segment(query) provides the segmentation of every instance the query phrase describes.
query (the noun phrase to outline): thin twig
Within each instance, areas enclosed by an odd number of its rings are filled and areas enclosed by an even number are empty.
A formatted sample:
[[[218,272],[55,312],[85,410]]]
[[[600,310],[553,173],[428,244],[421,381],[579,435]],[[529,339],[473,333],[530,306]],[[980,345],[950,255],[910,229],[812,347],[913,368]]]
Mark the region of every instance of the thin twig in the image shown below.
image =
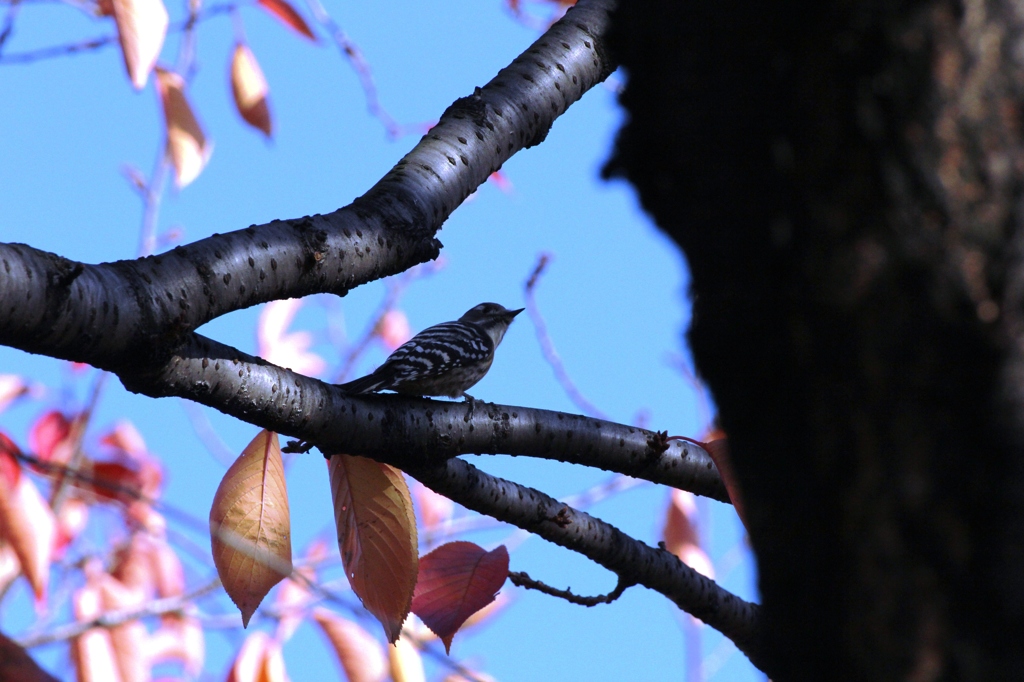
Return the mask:
[[[124,624],[144,617],[162,615],[183,611],[197,599],[217,589],[222,584],[218,578],[204,585],[184,594],[154,600],[142,605],[127,609],[106,612],[90,620],[73,623],[58,627],[48,632],[24,636],[16,640],[19,645],[25,648],[30,648],[74,638],[95,627],[109,628]]]
[[[611,418],[604,413],[586,398],[578,389],[566,370],[558,354],[548,333],[546,323],[537,306],[534,294],[539,279],[551,258],[550,254],[543,253],[539,256],[537,264],[525,284],[524,291],[527,311],[534,326],[536,335],[543,355],[554,372],[556,379],[572,402],[583,412],[589,416],[611,421]]]
[[[72,421],[70,434],[72,441],[72,454],[67,466],[67,470],[76,471],[85,456],[82,448],[82,444],[85,433],[90,423],[107,377],[107,372],[100,371],[94,383],[88,402],[80,414]],[[51,497],[51,507],[54,513],[58,515],[68,493],[67,477],[62,475],[55,485]]]
[[[391,116],[380,102],[377,88],[369,65],[358,46],[347,35],[328,13],[319,0],[306,0],[307,5],[317,20],[329,33],[342,54],[347,60],[357,75],[366,100],[369,113],[380,121],[384,127],[389,139],[395,140],[411,132],[415,132],[424,128],[423,124],[404,126]]]
[[[117,43],[119,39],[115,33],[110,35],[101,36],[75,43],[51,46],[23,52],[4,55],[0,55],[0,64],[19,64],[28,63],[85,52],[98,50]],[[213,5],[203,10],[195,21],[201,22],[230,11],[238,5],[234,3],[218,5]],[[168,29],[168,35],[188,30],[191,19],[172,24]]]
[[[218,462],[226,466],[230,466],[238,455],[230,449],[214,428],[202,407],[188,400],[180,399],[180,404],[188,419],[196,435],[207,450]]]
[[[629,588],[637,584],[624,581],[620,576],[616,588],[608,594],[589,597],[577,595],[571,592],[571,589],[562,590],[533,579],[525,572],[510,571],[508,575],[510,582],[517,586],[538,591],[548,595],[560,598],[574,604],[590,607],[597,605],[610,603],[616,600]]]
[[[0,31],[0,55],[2,55],[3,48],[6,42],[13,33],[14,23],[20,9],[20,0],[12,0],[5,16],[3,27]]]

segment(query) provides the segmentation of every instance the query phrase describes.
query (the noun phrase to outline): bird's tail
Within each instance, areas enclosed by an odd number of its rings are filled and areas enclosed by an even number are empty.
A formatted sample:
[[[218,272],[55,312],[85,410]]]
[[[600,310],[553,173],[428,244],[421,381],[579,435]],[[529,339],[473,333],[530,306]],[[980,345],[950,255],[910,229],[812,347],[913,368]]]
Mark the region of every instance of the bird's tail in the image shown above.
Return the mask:
[[[379,390],[385,386],[386,380],[372,373],[371,374],[355,380],[339,385],[339,388],[352,395],[367,394]]]

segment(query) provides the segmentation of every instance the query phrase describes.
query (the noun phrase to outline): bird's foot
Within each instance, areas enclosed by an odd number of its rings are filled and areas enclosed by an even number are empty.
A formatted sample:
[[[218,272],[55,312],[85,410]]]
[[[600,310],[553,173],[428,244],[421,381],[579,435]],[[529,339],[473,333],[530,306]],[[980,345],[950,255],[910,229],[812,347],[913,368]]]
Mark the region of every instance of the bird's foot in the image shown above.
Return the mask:
[[[464,400],[469,406],[469,410],[465,418],[465,421],[469,421],[473,417],[477,400],[473,396],[464,393],[463,396]]]

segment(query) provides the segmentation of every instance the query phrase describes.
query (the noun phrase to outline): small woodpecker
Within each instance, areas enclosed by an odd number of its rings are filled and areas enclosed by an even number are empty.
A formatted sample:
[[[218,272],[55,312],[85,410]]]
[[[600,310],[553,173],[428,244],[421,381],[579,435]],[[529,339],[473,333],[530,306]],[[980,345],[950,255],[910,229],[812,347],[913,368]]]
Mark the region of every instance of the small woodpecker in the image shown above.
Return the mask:
[[[351,394],[363,394],[389,390],[408,395],[462,397],[472,400],[465,392],[484,377],[493,362],[495,350],[503,338],[511,322],[523,309],[509,310],[496,303],[481,303],[468,311],[456,321],[446,322],[429,327],[395,350],[382,365],[369,375],[341,385],[342,389]]]

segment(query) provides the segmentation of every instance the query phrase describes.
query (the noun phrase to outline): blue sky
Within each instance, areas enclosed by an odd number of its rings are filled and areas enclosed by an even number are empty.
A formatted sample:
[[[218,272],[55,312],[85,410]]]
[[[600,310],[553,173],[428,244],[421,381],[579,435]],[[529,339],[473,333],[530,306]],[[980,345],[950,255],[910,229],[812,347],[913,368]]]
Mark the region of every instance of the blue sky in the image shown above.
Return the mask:
[[[414,330],[456,317],[481,300],[523,306],[522,285],[541,251],[554,255],[536,296],[561,357],[583,393],[616,421],[631,422],[644,410],[652,428],[699,438],[705,417],[694,389],[668,359],[681,352],[688,315],[685,264],[674,247],[650,224],[627,185],[598,179],[622,116],[611,88],[597,87],[556,122],[544,144],[516,155],[503,169],[514,186],[509,195],[489,183],[453,215],[440,233],[446,267],[410,288],[402,303]],[[301,39],[254,6],[241,11],[248,41],[269,82],[276,137],[269,143],[241,122],[231,102],[226,73],[233,40],[231,20],[223,15],[201,25],[191,101],[215,147],[209,165],[193,185],[164,197],[159,229],[181,228],[185,242],[271,220],[332,211],[363,193],[416,142],[415,135],[389,142],[379,122],[367,114],[356,76],[322,32],[319,46]],[[134,257],[138,242],[142,206],[120,170],[127,163],[149,174],[162,143],[162,117],[152,83],[140,94],[130,89],[117,48],[23,65],[0,64],[0,241],[25,243],[88,263]],[[659,594],[633,587],[615,604],[588,609],[509,587],[516,604],[488,627],[456,638],[452,655],[503,680],[685,680],[684,643],[678,610]],[[432,122],[456,98],[485,83],[535,39],[536,33],[512,20],[499,1],[348,3],[327,0],[324,5],[361,49],[372,67],[383,104],[400,123]],[[178,400],[155,400],[129,395],[116,380],[108,382],[95,421],[96,433],[123,416],[132,420],[167,467],[166,501],[204,520],[225,465],[203,447]],[[510,328],[490,374],[472,392],[482,400],[576,412],[542,358],[530,322],[523,316]],[[45,397],[0,413],[0,427],[24,444],[26,425],[49,404],[80,405],[93,374],[72,377],[65,364],[0,348],[0,373],[24,373],[49,388]],[[595,594],[613,590],[615,577],[588,561],[533,537],[512,551],[511,568],[578,593]],[[112,33],[111,20],[90,19],[66,4],[23,4],[6,54]],[[294,548],[333,532],[326,470],[316,453],[289,463]],[[711,501],[701,505],[711,553],[725,587],[754,599],[753,567],[732,508]],[[488,471],[565,497],[608,478],[605,472],[521,458],[475,457],[472,461]],[[590,511],[652,545],[657,542],[668,491],[646,484],[598,504]],[[338,669],[314,627],[305,624],[284,648],[292,680],[319,679]],[[716,633],[704,628],[701,644],[717,680],[759,679],[746,660]],[[202,332],[253,353],[258,308],[233,313],[206,326]],[[338,300],[348,334],[358,335],[384,290],[377,282]],[[204,679],[220,679],[242,635],[230,630],[208,634],[209,659]],[[237,454],[255,434],[254,428],[202,408],[223,440]],[[0,630],[18,633],[32,615],[21,587],[0,610]],[[326,339],[323,300],[312,300],[296,323]],[[67,672],[64,646],[36,650],[51,670]],[[469,536],[485,546],[508,538],[511,528]],[[197,562],[190,562],[189,583],[196,585],[211,574]],[[385,356],[377,347],[365,357],[360,370],[369,370]],[[323,343],[316,349],[334,364],[342,350]],[[171,37],[162,56],[172,64],[177,46]]]

